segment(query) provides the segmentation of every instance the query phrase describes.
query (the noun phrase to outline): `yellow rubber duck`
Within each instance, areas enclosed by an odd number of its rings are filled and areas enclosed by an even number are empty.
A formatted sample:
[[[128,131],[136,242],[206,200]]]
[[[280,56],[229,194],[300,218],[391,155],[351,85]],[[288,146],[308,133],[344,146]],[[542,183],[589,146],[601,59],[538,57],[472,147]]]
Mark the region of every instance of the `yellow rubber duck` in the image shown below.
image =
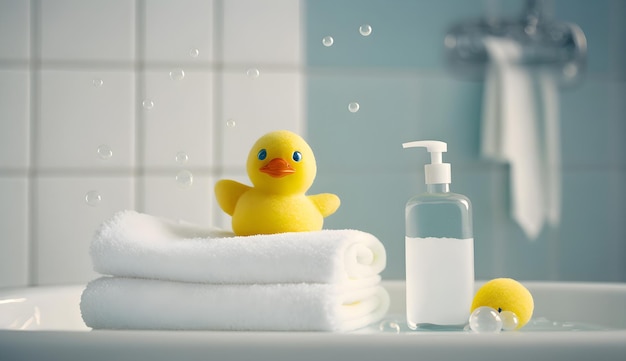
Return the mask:
[[[232,216],[232,227],[235,235],[271,234],[289,232],[299,232],[321,230],[323,226],[323,218],[334,213],[340,205],[340,198],[334,194],[326,193],[307,196],[305,193],[313,183],[317,170],[315,158],[312,149],[300,136],[290,131],[281,130],[268,133],[258,139],[250,151],[247,160],[247,173],[254,187],[248,186],[232,180],[221,180],[216,183],[215,190],[217,201],[224,212]]]

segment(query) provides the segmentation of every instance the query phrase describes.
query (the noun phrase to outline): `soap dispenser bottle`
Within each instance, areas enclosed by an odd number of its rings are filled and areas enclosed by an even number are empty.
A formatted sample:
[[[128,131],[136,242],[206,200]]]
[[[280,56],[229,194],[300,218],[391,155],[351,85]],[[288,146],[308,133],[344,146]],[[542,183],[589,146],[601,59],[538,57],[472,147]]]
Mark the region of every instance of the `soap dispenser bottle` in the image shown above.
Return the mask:
[[[439,141],[427,140],[404,143],[403,148],[418,147],[425,147],[431,157],[431,164],[425,164],[425,179],[427,191],[410,199],[407,203],[405,211],[406,233],[405,243],[406,259],[406,295],[407,323],[411,329],[447,326],[454,328],[462,328],[467,322],[469,315],[474,292],[474,252],[471,203],[466,196],[450,192],[451,174],[451,164],[442,162],[442,153],[447,151],[447,143]]]

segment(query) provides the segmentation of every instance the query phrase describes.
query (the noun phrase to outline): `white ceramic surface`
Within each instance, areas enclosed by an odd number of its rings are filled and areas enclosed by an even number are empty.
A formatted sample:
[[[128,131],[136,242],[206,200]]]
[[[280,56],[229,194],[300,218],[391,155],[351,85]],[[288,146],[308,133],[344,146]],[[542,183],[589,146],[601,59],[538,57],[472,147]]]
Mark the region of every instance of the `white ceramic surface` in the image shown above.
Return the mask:
[[[421,331],[381,332],[377,324],[367,329],[344,334],[330,333],[244,332],[128,331],[90,331],[83,323],[77,306],[83,286],[47,287],[0,290],[0,360],[211,360],[441,360],[445,359],[482,360],[590,360],[622,360],[626,352],[626,284],[554,283],[529,283],[524,283],[533,293],[536,308],[533,319],[551,323],[547,327],[527,326],[519,331],[496,334],[479,334],[461,331]],[[404,282],[384,282],[392,297],[392,304],[387,321],[404,315]]]

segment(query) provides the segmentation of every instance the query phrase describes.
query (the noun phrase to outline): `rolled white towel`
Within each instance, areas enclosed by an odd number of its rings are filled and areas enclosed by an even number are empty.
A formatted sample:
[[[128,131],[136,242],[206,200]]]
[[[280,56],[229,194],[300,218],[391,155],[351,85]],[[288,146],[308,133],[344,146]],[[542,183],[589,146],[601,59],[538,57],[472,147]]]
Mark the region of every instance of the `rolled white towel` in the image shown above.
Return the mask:
[[[383,318],[389,307],[389,296],[386,290],[379,285],[356,289],[334,284],[254,284],[246,285],[224,284],[200,284],[144,279],[113,277],[102,277],[89,283],[82,295],[80,306],[85,325],[97,329],[157,329],[180,330],[238,330],[271,331],[348,331],[364,327]]]
[[[333,230],[238,237],[221,230],[179,223],[132,211],[122,211],[103,223],[92,242],[90,251],[95,271],[107,275],[156,279],[187,282],[214,283],[352,283],[356,286],[379,280],[378,274],[385,268],[386,262],[385,248],[379,240],[371,234],[356,230]]]

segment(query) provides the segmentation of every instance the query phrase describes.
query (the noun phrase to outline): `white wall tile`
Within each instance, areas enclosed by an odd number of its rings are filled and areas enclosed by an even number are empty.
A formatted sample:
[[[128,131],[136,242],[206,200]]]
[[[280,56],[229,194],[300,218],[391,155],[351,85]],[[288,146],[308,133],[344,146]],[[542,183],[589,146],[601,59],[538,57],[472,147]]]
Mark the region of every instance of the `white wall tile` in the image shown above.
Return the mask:
[[[212,97],[212,75],[208,72],[190,71],[178,68],[169,70],[155,71],[149,71],[145,73],[145,97],[140,103],[150,102],[152,106],[142,108],[143,114],[145,134],[144,145],[144,158],[146,167],[158,167],[179,166],[175,156],[181,152],[188,156],[188,160],[184,165],[188,167],[210,166],[213,146]],[[184,78],[170,77],[170,72],[175,75],[180,75],[179,70],[184,71]]]
[[[28,186],[26,177],[0,177],[0,228],[0,287],[9,287],[26,286],[28,282],[28,257],[29,251],[28,228],[28,195],[27,197]]]
[[[135,53],[135,2],[130,0],[55,0],[53,1],[41,1],[41,55],[43,60],[64,60],[113,61],[124,61],[133,60]]]
[[[176,62],[181,64],[206,62],[213,60],[213,0],[183,0],[179,1],[163,0],[152,0],[145,2],[145,60],[148,64],[154,61],[167,61]]]
[[[39,127],[37,133],[37,144],[39,165],[43,167],[95,167],[100,168],[127,167],[134,163],[134,104],[134,76],[131,72],[98,70],[88,71],[68,71],[46,70],[41,72],[40,111]],[[109,148],[112,154],[108,159],[104,153],[97,153],[101,145]]]
[[[15,168],[27,168],[29,161],[29,144],[30,90],[29,75],[27,71],[13,70],[0,70],[0,168],[4,167]]]
[[[225,63],[262,64],[266,63],[275,64],[298,65],[302,63],[302,36],[301,5],[300,1],[288,0],[229,0],[224,2],[223,31],[223,59]]]
[[[129,177],[43,177],[37,180],[37,204],[36,229],[38,266],[37,271],[37,283],[41,285],[64,283],[84,283],[96,277],[88,251],[95,232],[101,223],[109,218],[117,211],[134,208],[134,200],[133,180]],[[92,196],[98,193],[100,200]],[[88,203],[86,197],[90,191],[90,195]]]
[[[30,51],[30,1],[0,0],[0,60],[24,60],[28,59]]]
[[[146,176],[143,180],[143,184],[140,188],[143,193],[144,205],[143,209],[145,213],[178,221],[182,221],[202,225],[212,225],[213,182],[213,178],[207,175],[195,174],[185,168],[174,169],[167,175]],[[192,175],[192,182],[188,182],[186,172]],[[176,177],[183,176],[182,180]]]
[[[290,130],[304,136],[305,124],[304,120],[303,83],[302,75],[298,73],[272,73],[261,68],[258,77],[250,77],[245,70],[237,73],[226,73],[223,77],[223,118],[219,120],[222,124],[222,141],[221,162],[226,167],[244,169],[249,149],[259,137],[270,131],[282,129]]]

